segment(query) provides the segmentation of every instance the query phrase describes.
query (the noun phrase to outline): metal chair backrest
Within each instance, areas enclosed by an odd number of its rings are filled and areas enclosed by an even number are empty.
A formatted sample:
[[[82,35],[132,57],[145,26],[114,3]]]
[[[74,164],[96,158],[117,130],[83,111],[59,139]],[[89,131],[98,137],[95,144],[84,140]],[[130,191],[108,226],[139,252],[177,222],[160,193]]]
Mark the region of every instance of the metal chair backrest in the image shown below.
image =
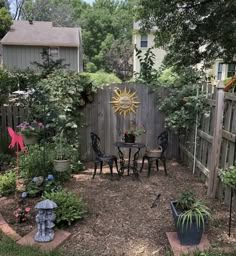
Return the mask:
[[[163,156],[163,155],[166,150],[168,146],[168,133],[169,132],[166,131],[162,132],[157,138],[158,144],[161,148],[162,150],[161,156]]]
[[[96,134],[92,132],[90,133],[92,142],[92,147],[97,157],[101,157],[105,154],[101,151],[100,146],[100,139],[97,134]]]

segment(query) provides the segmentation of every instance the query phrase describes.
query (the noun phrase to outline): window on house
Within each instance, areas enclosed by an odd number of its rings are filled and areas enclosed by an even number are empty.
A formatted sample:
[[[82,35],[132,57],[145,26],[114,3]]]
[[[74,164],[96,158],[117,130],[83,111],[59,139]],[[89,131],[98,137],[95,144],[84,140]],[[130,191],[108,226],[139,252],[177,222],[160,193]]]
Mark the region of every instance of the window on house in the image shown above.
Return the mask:
[[[148,46],[148,36],[146,34],[142,34],[144,35],[141,35],[141,39],[140,46],[142,48],[147,48]]]
[[[50,47],[49,50],[49,55],[54,59],[59,59],[59,48],[57,47]]]
[[[227,77],[233,77],[236,73],[236,63],[230,63],[232,64],[228,64],[228,68]]]
[[[218,66],[217,76],[217,80],[222,80],[223,65],[223,64],[224,63],[219,63]]]

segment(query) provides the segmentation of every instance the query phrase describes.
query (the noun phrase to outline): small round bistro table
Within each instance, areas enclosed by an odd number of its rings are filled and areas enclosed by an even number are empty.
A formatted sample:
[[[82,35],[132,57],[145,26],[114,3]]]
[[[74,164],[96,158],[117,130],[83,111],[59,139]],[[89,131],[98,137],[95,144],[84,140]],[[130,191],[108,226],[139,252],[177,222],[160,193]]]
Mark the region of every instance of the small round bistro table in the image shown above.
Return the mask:
[[[137,165],[137,161],[139,157],[139,153],[141,149],[145,147],[145,144],[141,143],[129,143],[121,142],[118,142],[114,143],[114,146],[117,147],[120,160],[120,173],[123,174],[125,169],[126,170],[127,170],[129,176],[129,172],[131,168],[132,169],[135,177],[139,177]],[[129,151],[128,159],[128,163],[126,163],[122,149],[128,149]],[[132,149],[136,150],[136,152],[134,154],[133,161],[133,165],[131,165],[131,153]]]

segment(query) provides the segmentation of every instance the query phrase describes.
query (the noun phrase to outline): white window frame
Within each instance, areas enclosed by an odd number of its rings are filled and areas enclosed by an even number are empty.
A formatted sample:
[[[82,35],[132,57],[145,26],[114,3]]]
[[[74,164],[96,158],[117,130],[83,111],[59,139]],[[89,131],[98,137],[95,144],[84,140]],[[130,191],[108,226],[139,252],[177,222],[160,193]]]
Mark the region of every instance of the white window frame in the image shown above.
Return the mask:
[[[60,57],[60,51],[59,47],[49,47],[49,54],[51,57],[51,58],[55,59],[59,59]],[[56,55],[53,51],[54,51],[57,50],[57,51]]]
[[[143,48],[148,48],[148,35],[146,34],[141,34],[140,41],[140,47]],[[146,45],[143,45],[144,44]]]

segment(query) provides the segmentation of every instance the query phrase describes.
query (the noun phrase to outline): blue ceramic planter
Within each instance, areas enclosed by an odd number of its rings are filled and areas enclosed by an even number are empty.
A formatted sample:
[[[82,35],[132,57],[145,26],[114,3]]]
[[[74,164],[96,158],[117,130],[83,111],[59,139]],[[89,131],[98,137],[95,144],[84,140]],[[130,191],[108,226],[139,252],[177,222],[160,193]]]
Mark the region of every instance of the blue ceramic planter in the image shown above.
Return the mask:
[[[181,245],[197,245],[200,243],[202,235],[204,231],[204,227],[202,223],[199,228],[198,226],[197,228],[196,222],[197,221],[193,220],[192,224],[188,225],[189,226],[183,225],[185,226],[180,225],[177,225],[178,219],[181,214],[177,212],[176,207],[176,201],[171,201],[171,204],[170,202],[172,212],[174,219],[175,224],[178,237],[180,241]]]

